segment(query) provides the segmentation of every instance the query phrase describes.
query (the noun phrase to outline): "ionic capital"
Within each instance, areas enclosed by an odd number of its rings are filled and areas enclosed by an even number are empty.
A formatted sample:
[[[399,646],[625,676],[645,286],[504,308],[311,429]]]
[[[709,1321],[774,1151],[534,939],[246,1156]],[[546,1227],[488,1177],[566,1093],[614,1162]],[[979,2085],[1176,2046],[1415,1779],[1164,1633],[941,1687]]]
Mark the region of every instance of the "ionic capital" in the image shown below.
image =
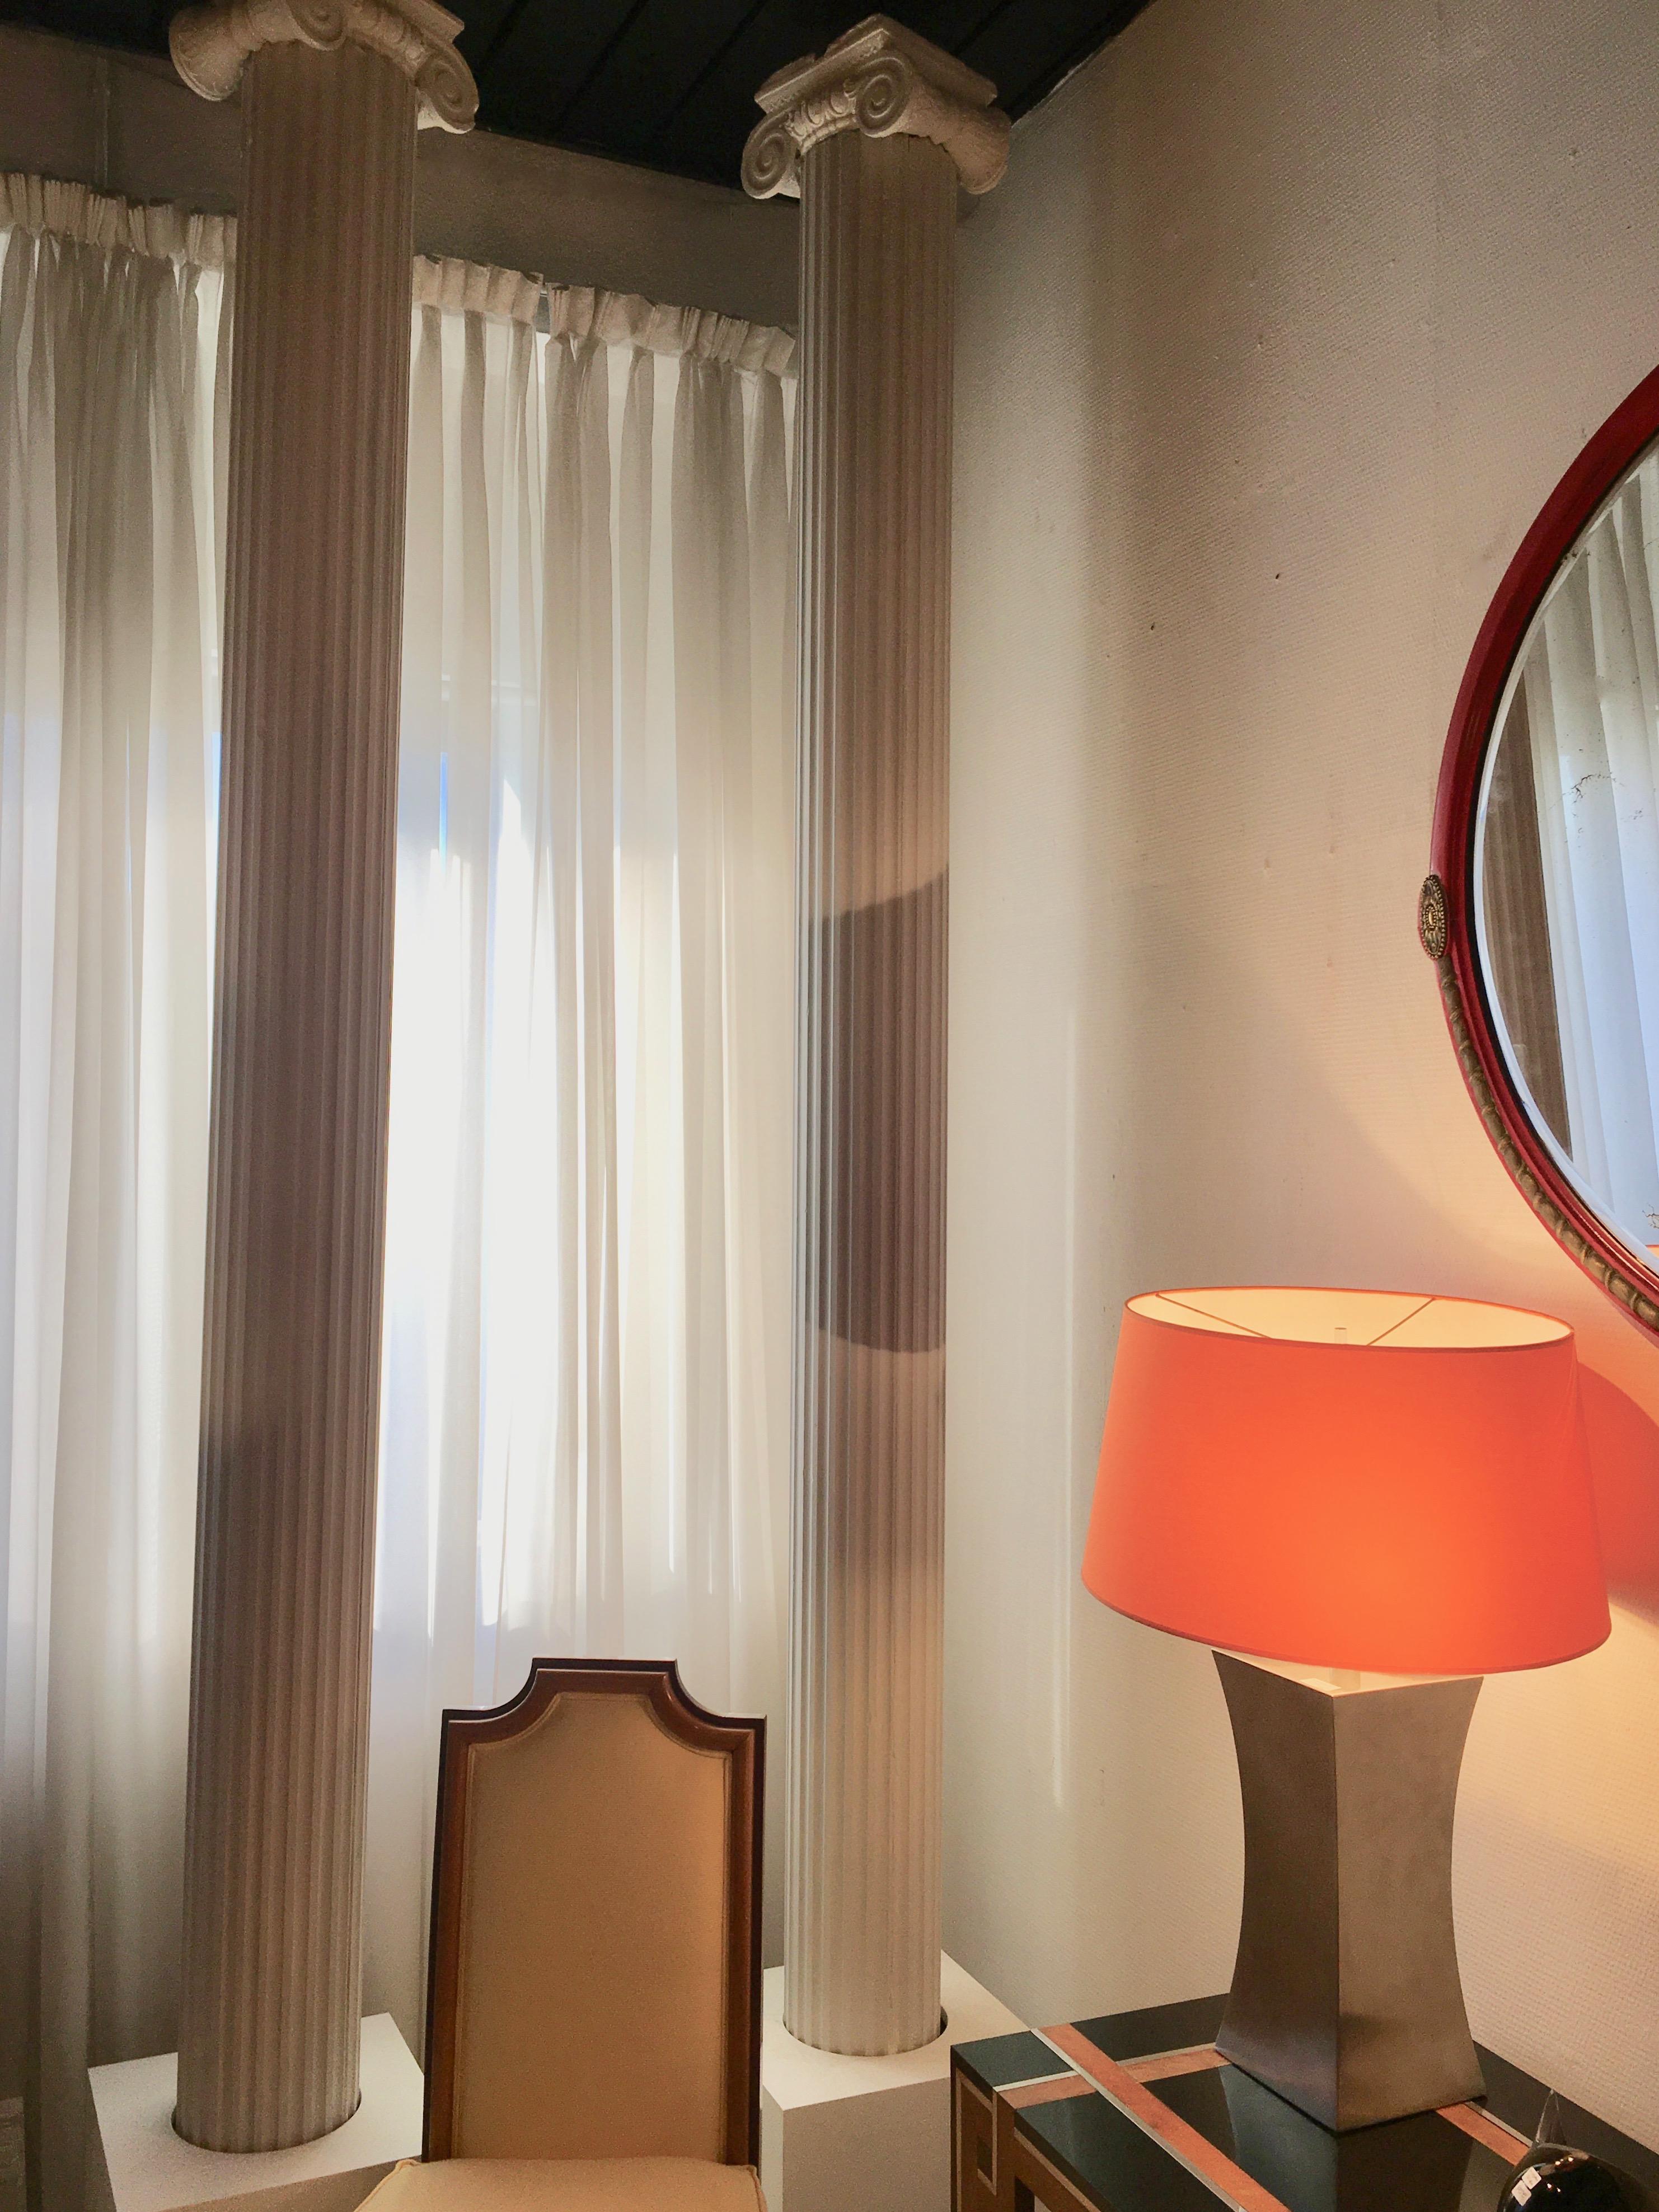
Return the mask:
[[[453,43],[462,22],[434,0],[205,0],[175,15],[170,28],[173,63],[187,85],[209,100],[223,100],[234,92],[250,56],[269,46],[299,43],[325,52],[352,42],[383,56],[409,77],[420,99],[419,123],[462,133],[471,129],[477,104],[477,85]]]
[[[811,147],[836,132],[856,130],[872,138],[902,134],[924,137],[939,145],[953,160],[964,188],[982,194],[1000,180],[1007,163],[1009,118],[994,106],[996,87],[958,60],[884,16],[870,16],[825,50],[774,74],[756,95],[765,116],[747,141],[741,169],[745,191],[757,198],[799,193],[799,161]]]

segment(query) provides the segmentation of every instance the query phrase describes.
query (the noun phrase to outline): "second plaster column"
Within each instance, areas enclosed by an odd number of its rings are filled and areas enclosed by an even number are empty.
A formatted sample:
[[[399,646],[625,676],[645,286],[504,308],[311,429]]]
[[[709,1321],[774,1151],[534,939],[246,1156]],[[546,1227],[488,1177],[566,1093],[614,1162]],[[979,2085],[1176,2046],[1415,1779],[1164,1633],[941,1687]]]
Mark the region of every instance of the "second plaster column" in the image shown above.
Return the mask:
[[[210,98],[242,88],[244,162],[234,272],[218,912],[205,1341],[187,1804],[182,2008],[175,2127],[193,2143],[237,2153],[313,2140],[348,2119],[358,2100],[362,1867],[377,1441],[416,129],[419,119],[465,130],[477,95],[452,43],[459,21],[424,0],[224,0],[177,17],[171,37],[179,74]]]
[[[785,2024],[798,2039],[839,2052],[879,2055],[921,2046],[939,2033],[944,1414],[944,1249],[951,433],[954,234],[958,186],[987,191],[1003,173],[1009,130],[988,81],[884,18],[872,18],[826,51],[769,81],[743,172],[751,194],[798,190],[802,199],[801,377],[798,422],[801,535],[794,1418]]]

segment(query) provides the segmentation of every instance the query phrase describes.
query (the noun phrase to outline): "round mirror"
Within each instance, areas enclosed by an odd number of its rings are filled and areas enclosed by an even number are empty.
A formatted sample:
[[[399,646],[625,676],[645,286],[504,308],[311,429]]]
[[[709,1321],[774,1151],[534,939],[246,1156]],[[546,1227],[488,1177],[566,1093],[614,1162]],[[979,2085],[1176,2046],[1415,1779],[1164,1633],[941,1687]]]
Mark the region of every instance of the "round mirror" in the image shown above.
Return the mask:
[[[1437,960],[1448,1019],[1478,1109],[1521,1188],[1568,1249],[1641,1322],[1659,1329],[1659,377],[1656,371],[1586,447],[1524,541],[1484,624],[1453,715],[1436,822],[1435,872],[1425,887],[1419,922],[1425,947]]]

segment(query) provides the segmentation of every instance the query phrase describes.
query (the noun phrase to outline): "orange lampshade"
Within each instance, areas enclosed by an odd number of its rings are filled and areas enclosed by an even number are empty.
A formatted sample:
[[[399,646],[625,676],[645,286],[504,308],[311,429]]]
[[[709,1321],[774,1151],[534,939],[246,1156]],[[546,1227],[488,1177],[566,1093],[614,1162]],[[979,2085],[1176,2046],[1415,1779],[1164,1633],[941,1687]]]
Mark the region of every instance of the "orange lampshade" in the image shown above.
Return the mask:
[[[1540,1315],[1461,1299],[1336,1290],[1240,1288],[1155,1292],[1127,1303],[1116,1357],[1082,1577],[1089,1590],[1115,1610],[1174,1633],[1242,1653],[1328,1668],[1414,1674],[1471,1674],[1551,1664],[1595,1648],[1610,1628],[1580,1406],[1575,1337],[1565,1323]]]

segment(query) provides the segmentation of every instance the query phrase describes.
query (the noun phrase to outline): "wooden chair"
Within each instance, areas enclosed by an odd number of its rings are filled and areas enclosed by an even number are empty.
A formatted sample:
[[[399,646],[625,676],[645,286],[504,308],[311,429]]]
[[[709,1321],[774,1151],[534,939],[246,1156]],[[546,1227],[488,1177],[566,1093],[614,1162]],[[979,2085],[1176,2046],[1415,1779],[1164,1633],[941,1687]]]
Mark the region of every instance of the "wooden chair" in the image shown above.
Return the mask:
[[[689,1699],[672,1662],[538,1660],[518,1697],[493,1711],[445,1713],[440,1766],[427,2024],[423,2159],[395,2167],[368,2201],[383,2212],[765,2212],[759,2188],[762,1812],[765,1722],[713,1717]]]

